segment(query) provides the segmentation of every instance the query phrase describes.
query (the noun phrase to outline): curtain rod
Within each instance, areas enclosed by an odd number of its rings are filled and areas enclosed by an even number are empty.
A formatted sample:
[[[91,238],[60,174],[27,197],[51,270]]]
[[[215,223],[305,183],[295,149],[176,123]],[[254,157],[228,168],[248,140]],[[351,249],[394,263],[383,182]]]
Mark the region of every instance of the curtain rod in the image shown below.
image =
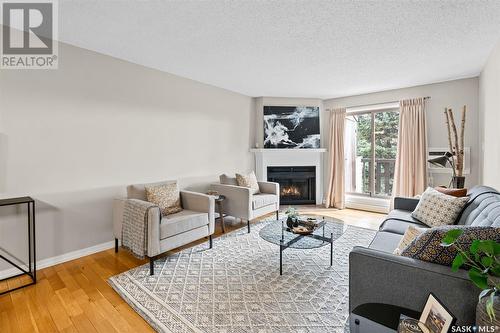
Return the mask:
[[[376,105],[394,103],[399,103],[400,101],[401,100],[397,100],[395,101],[390,101],[377,103],[373,103],[361,105],[352,105],[344,108],[348,109],[350,108],[365,107],[372,106]],[[423,97],[425,101],[426,100],[432,98],[429,96],[425,96],[427,97]],[[327,111],[333,111],[333,109],[329,108],[331,109],[327,109]]]

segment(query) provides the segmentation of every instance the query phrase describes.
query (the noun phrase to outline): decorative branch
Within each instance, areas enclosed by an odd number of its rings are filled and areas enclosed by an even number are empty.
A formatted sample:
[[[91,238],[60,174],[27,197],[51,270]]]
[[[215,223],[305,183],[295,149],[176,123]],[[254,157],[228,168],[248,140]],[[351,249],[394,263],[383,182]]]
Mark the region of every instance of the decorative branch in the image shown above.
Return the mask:
[[[450,108],[448,111],[449,118],[453,135],[454,155],[455,163],[455,171],[458,177],[460,172],[461,175],[461,167],[461,165],[458,156],[458,147],[459,143],[458,139],[458,135],[456,127],[452,109]]]
[[[464,105],[462,109],[461,121],[460,136],[460,144],[457,157],[460,161],[459,162],[460,168],[457,172],[458,176],[462,176],[463,175],[464,161],[464,135],[466,116],[466,106]]]
[[[453,147],[451,139],[451,130],[449,121],[448,110],[446,107],[444,113],[445,114],[445,118],[447,131],[448,135],[448,141],[450,153],[454,154]]]

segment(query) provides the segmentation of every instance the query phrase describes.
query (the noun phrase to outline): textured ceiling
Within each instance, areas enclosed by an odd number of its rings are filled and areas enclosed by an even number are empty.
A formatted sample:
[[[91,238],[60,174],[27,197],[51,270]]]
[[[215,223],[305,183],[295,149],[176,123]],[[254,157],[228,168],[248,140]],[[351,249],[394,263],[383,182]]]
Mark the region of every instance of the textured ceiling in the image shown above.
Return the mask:
[[[243,1],[119,1],[59,0],[60,39],[65,42],[139,64],[252,96],[320,97],[325,98],[358,94],[474,76],[480,72],[490,52],[500,37],[500,1]]]

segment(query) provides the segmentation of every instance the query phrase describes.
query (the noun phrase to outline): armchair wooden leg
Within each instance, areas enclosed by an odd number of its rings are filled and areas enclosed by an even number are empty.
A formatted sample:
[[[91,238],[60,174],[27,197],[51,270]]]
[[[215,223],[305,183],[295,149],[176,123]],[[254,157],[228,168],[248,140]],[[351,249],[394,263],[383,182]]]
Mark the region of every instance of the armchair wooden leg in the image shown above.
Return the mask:
[[[212,249],[213,247],[213,242],[212,235],[209,235],[209,248]]]
[[[250,220],[247,220],[248,233],[250,233]]]
[[[277,210],[276,213],[276,220],[279,220],[279,210]]]
[[[119,239],[115,238],[115,253],[119,252],[118,251],[118,240]]]
[[[150,275],[154,275],[154,258],[150,257]]]

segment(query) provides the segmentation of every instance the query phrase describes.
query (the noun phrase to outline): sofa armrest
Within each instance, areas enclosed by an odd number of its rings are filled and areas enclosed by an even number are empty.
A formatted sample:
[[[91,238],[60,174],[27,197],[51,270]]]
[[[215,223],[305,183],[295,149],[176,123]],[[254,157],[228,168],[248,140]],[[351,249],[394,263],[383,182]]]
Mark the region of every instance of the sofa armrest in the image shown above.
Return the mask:
[[[274,194],[279,196],[280,192],[280,190],[279,183],[273,182],[258,182],[259,187],[259,191],[262,193],[269,194]]]
[[[214,234],[215,218],[215,201],[214,197],[202,193],[189,191],[180,191],[182,206],[185,209],[191,210],[199,212],[204,212],[208,213],[209,226],[210,234]]]
[[[253,194],[251,192],[250,188],[231,185],[219,184],[215,183],[210,185],[210,189],[216,191],[220,194],[226,197],[224,204],[224,209],[226,214],[240,219],[249,220],[251,216],[252,198]]]
[[[468,278],[467,272],[463,270],[452,272],[450,267],[422,261],[406,257],[398,256],[372,249],[361,247],[354,247],[349,256],[349,311],[364,303],[382,303],[396,305],[418,311],[422,310],[428,297],[431,292],[450,310],[457,319],[457,325],[472,325],[475,321],[475,311],[480,290],[473,285]]]
[[[394,200],[394,209],[404,210],[409,211],[414,211],[419,201],[420,200],[415,198],[399,197],[395,197]]]
[[[160,232],[161,214],[160,209],[148,209],[148,244],[147,255],[151,257],[160,254]],[[124,207],[127,200],[139,200],[135,199],[118,198],[113,200],[113,229],[115,238],[120,239],[120,241],[122,237],[121,232],[122,228]]]

